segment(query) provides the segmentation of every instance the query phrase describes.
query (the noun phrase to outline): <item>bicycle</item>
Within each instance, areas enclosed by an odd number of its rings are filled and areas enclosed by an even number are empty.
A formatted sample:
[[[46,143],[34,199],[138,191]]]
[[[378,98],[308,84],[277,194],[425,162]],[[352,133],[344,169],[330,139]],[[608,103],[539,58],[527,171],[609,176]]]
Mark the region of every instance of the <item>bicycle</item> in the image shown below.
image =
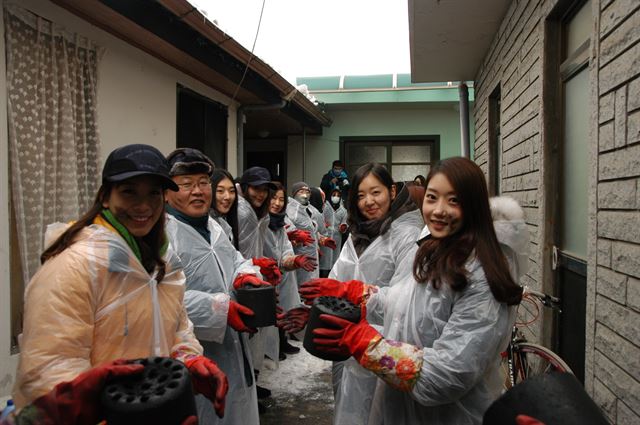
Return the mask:
[[[524,334],[519,327],[528,325],[536,321],[540,313],[539,303],[560,313],[560,299],[531,289],[525,286],[523,292],[523,301],[527,301],[534,305],[536,312],[532,320],[521,322],[516,321],[513,327],[510,341],[506,350],[501,354],[502,358],[501,368],[505,376],[504,384],[506,390],[528,378],[546,373],[557,372],[564,372],[573,373],[567,363],[551,350],[538,344],[528,342]]]

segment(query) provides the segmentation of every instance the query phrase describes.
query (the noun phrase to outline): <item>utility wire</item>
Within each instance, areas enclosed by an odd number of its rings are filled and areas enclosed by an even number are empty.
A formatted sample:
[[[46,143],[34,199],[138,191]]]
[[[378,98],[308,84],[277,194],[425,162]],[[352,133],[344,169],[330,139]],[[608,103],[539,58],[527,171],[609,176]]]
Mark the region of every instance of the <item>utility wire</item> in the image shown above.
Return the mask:
[[[231,100],[234,101],[241,86],[245,78],[248,71],[249,66],[255,54],[253,54],[258,37],[259,33],[265,5],[266,1],[267,0],[263,0],[263,2],[261,10],[258,24],[250,56],[248,60],[240,82],[237,85]]]

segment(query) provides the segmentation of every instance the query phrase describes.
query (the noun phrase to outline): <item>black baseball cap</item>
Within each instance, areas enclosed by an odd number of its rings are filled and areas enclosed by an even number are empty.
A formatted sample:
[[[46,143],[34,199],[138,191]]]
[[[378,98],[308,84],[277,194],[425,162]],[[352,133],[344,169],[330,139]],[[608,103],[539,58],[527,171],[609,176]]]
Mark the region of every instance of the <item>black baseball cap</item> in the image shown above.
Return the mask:
[[[142,144],[131,144],[117,148],[110,153],[105,163],[102,173],[102,179],[103,183],[107,182],[114,183],[121,182],[130,178],[143,175],[159,176],[163,188],[178,191],[179,189],[177,185],[169,176],[169,167],[167,161],[159,150],[153,146]]]
[[[266,185],[271,189],[275,190],[277,189],[276,185],[271,182],[271,177],[269,171],[265,168],[257,166],[248,169],[244,172],[240,179],[240,184],[247,184],[251,186],[255,186]]]

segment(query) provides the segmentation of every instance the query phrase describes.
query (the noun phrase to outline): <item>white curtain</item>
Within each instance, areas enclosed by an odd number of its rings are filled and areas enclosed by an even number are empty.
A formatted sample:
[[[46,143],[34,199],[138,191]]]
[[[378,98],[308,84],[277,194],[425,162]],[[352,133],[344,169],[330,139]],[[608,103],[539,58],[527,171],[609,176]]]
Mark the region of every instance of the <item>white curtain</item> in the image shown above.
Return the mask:
[[[91,204],[99,186],[99,143],[96,110],[98,47],[82,36],[71,34],[57,25],[15,5],[6,5],[4,11],[7,69],[7,97],[10,163],[10,181],[23,269],[24,282],[28,282],[39,266],[39,257],[43,250],[43,237],[46,226],[52,222],[77,219]]]

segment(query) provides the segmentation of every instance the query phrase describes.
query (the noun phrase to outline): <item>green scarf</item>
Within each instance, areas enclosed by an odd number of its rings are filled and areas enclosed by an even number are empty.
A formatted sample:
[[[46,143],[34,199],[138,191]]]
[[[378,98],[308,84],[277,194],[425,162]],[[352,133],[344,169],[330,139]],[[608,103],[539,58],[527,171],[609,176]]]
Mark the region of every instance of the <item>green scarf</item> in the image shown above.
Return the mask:
[[[103,209],[101,214],[107,221],[110,224],[114,227],[127,243],[133,252],[136,257],[140,262],[142,264],[141,252],[137,241],[135,237],[129,233],[126,227],[119,222],[112,213],[109,209]],[[160,257],[164,256],[168,248],[168,239],[165,234],[163,245],[160,250]]]

